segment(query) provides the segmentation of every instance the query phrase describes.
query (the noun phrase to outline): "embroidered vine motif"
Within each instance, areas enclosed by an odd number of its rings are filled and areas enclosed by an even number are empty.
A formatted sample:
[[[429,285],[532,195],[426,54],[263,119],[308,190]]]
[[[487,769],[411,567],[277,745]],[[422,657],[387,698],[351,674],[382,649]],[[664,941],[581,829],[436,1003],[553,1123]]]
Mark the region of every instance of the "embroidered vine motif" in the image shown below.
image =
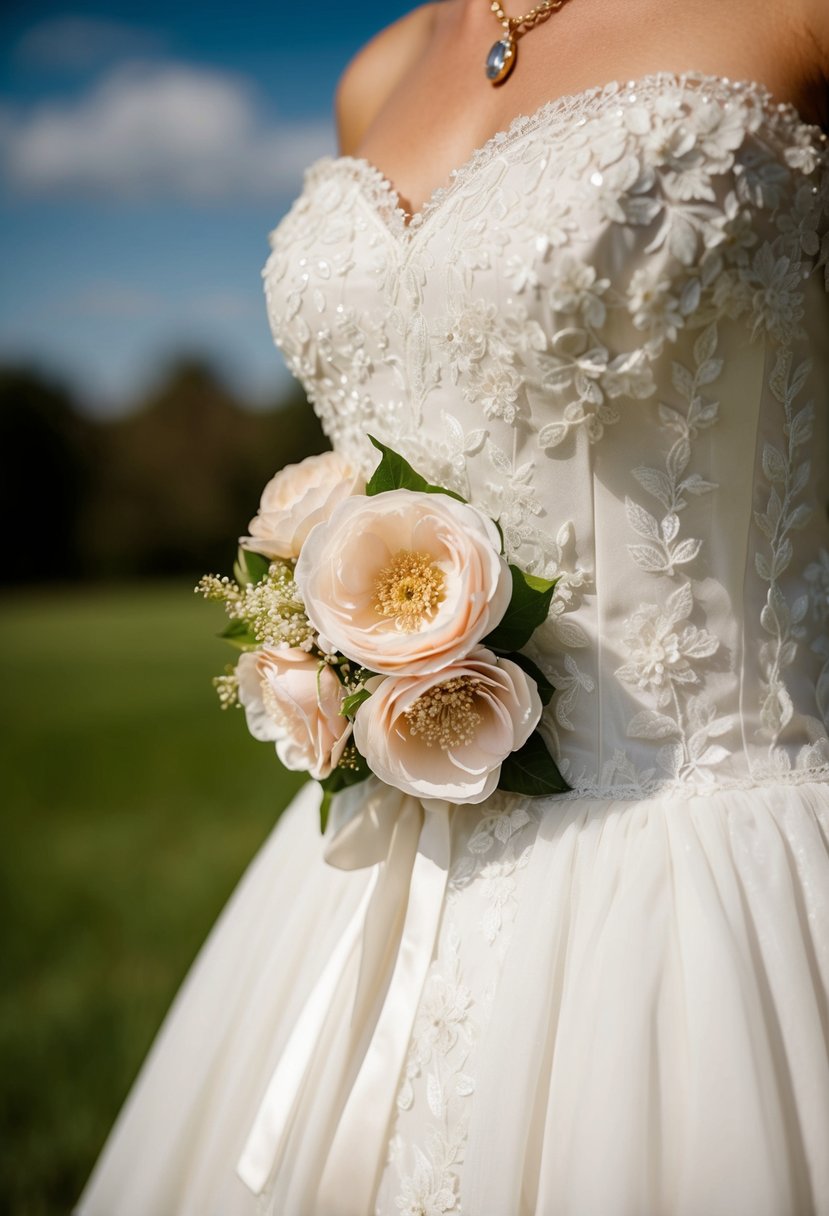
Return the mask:
[[[645,542],[627,546],[636,566],[648,572],[674,575],[677,567],[689,563],[698,555],[702,541],[698,538],[679,539],[680,513],[687,505],[688,497],[706,494],[715,489],[715,484],[706,480],[698,473],[686,474],[691,454],[691,444],[700,431],[716,424],[720,403],[705,398],[699,390],[719,378],[724,360],[714,357],[717,346],[717,328],[713,323],[705,329],[694,345],[695,368],[693,374],[679,362],[672,360],[672,379],[674,388],[688,406],[685,414],[664,404],[659,407],[660,422],[679,434],[666,456],[664,470],[647,467],[633,468],[633,475],[644,489],[661,504],[666,513],[659,520],[628,496],[624,502],[629,525]]]
[[[769,383],[774,399],[784,408],[786,445],[782,450],[770,441],[765,442],[762,454],[762,469],[770,488],[765,510],[754,513],[756,523],[768,543],[768,553],[758,550],[755,555],[756,570],[760,578],[769,584],[759,623],[769,638],[761,647],[759,658],[763,679],[762,686],[761,723],[769,739],[769,757],[785,763],[775,752],[781,734],[792,718],[795,709],[783,676],[794,662],[797,652],[796,630],[809,610],[809,595],[800,595],[789,605],[781,587],[781,580],[793,557],[793,533],[808,525],[813,509],[807,502],[797,502],[809,481],[811,465],[803,450],[813,436],[814,409],[811,401],[796,408],[796,400],[807,382],[811,369],[811,360],[805,359],[793,367],[792,351],[784,347],[779,353]]]
[[[441,956],[428,974],[415,1025],[403,1082],[396,1099],[399,1110],[409,1110],[414,1100],[413,1081],[427,1071],[427,1097],[430,1110],[435,1118],[442,1118],[451,1080],[445,1057],[460,1043],[461,1069],[471,1049],[474,1032],[471,1014],[472,993],[460,978],[460,937],[454,925],[450,925],[446,934]],[[456,1092],[464,1095],[472,1090],[459,1070],[461,1088],[455,1085]]]
[[[645,798],[663,790],[674,796],[829,780],[829,528],[823,510],[827,427],[806,398],[826,393],[824,359],[807,382],[829,290],[829,151],[822,135],[758,87],[701,75],[659,73],[550,102],[486,141],[408,224],[394,187],[361,157],[324,157],[307,171],[302,195],[273,234],[263,277],[273,335],[335,444],[367,473],[377,459],[366,432],[390,443],[431,480],[454,490],[501,522],[507,556],[532,572],[559,579],[550,616],[526,650],[556,688],[540,725],[573,788],[564,798]],[[539,819],[550,808],[498,793],[471,814],[451,869],[436,951],[422,994],[400,1083],[378,1216],[459,1216],[464,1206],[461,1180],[481,1049]]]
[[[497,794],[488,802],[451,867],[444,924],[434,960],[424,985],[397,1100],[398,1117],[389,1146],[388,1163],[399,1177],[395,1206],[407,1216],[460,1211],[459,1176],[468,1131],[469,1100],[475,1089],[476,1051],[487,1023],[497,973],[489,962],[483,971],[489,982],[485,989],[475,988],[462,972],[462,939],[467,953],[471,925],[460,929],[454,913],[462,893],[466,893],[465,909],[478,908],[477,929],[488,953],[493,952],[499,968],[502,964],[516,907],[517,877],[528,861],[539,819],[534,809],[513,795]],[[420,1114],[418,1140],[409,1142],[405,1117],[420,1103],[426,1107]]]
[[[484,908],[478,926],[487,946],[496,946],[499,957],[503,958],[510,936],[502,931],[516,911],[517,874],[528,864],[532,846],[525,838],[524,828],[539,821],[537,811],[523,801],[507,795],[501,795],[490,802],[490,810],[482,816],[477,828],[467,843],[468,856],[462,856],[454,869],[452,878],[453,890],[458,891],[473,881],[479,881]]]
[[[760,88],[702,75],[657,74],[545,104],[480,147],[407,225],[394,189],[378,169],[359,157],[324,157],[307,171],[303,194],[274,233],[263,273],[273,336],[302,382],[332,441],[368,473],[377,459],[366,432],[392,444],[431,480],[446,485],[501,521],[507,555],[529,571],[560,579],[549,619],[529,651],[556,688],[542,723],[566,775],[583,790],[652,789],[662,781],[736,783],[759,775],[773,751],[769,773],[814,772],[829,683],[820,637],[790,578],[763,583],[764,624],[756,598],[755,552],[741,550],[745,537],[708,544],[724,502],[734,503],[720,444],[742,463],[743,519],[775,499],[759,457],[766,439],[787,460],[786,416],[761,370],[766,352],[790,349],[794,376],[813,339],[804,321],[817,300],[817,267],[829,275],[829,151],[821,134]],[[789,530],[793,568],[803,571],[828,542],[825,524],[815,518]],[[597,552],[607,555],[616,538],[636,575],[615,602],[615,561],[597,571]],[[602,708],[619,702],[618,680],[640,700],[632,724]],[[734,438],[743,413],[761,434],[753,486],[747,465],[757,435]],[[642,686],[642,666],[662,648],[668,674],[657,688],[656,665]],[[795,713],[760,737],[760,679],[765,715]],[[816,459],[796,506],[815,503]],[[571,763],[566,750],[594,740],[594,758]],[[687,582],[695,599],[684,615],[685,603],[666,599]],[[769,540],[753,529],[751,543],[770,562]],[[651,578],[664,592],[643,597],[641,581]],[[790,596],[788,627],[771,617],[786,611],[778,599]],[[739,582],[747,556],[753,583],[746,591]],[[718,453],[707,469],[693,460],[702,451]],[[604,620],[628,622],[606,638]]]
[[[458,1124],[449,1140],[435,1133],[428,1135],[424,1149],[413,1145],[414,1166],[411,1173],[402,1177],[400,1194],[395,1198],[395,1205],[402,1216],[441,1216],[448,1212],[460,1212],[460,1197],[458,1191],[458,1176],[454,1169],[461,1161],[461,1143],[465,1138],[464,1130]]]
[[[554,686],[556,694],[544,711],[542,723],[549,743],[557,755],[564,756],[558,729],[573,731],[577,728],[574,721],[580,697],[595,691],[595,681],[588,672],[580,669],[576,657],[569,651],[589,648],[589,639],[582,626],[574,617],[585,595],[594,589],[593,573],[581,564],[578,556],[573,522],[568,520],[560,526],[555,538],[555,545],[544,573],[546,577],[557,579],[556,592],[550,614],[542,626],[537,629],[527,651]]]
[[[627,723],[628,736],[654,740],[678,737],[678,741],[664,744],[658,754],[658,764],[662,770],[678,778],[696,776],[711,780],[706,768],[728,758],[729,750],[709,740],[730,730],[731,718],[717,718],[715,705],[704,695],[695,695],[688,698],[684,708],[681,693],[686,687],[699,685],[698,660],[710,657],[719,648],[719,640],[706,630],[696,627],[687,620],[694,607],[690,585],[686,583],[668,596],[663,609],[654,604],[645,605],[630,618],[624,637],[630,656],[628,662],[616,671],[619,677],[652,694],[660,711],[646,709],[639,712]]]
[[[715,704],[704,694],[691,695],[683,706],[682,692],[700,684],[699,661],[712,657],[721,645],[716,635],[689,622],[695,603],[690,583],[684,583],[669,595],[663,605],[645,603],[627,620],[623,640],[629,652],[628,662],[617,669],[615,675],[654,697],[657,708],[640,710],[627,724],[628,737],[676,740],[663,745],[658,754],[659,768],[676,777],[709,777],[708,768],[729,757],[728,750],[710,740],[731,730],[732,717],[718,717]],[[628,496],[625,502],[627,521],[643,542],[627,546],[635,565],[650,574],[674,575],[698,556],[703,541],[698,537],[680,538],[680,513],[687,508],[689,497],[705,495],[716,489],[716,485],[695,472],[688,473],[694,439],[718,420],[720,403],[704,395],[701,390],[719,378],[724,361],[716,356],[718,337],[716,324],[711,324],[695,339],[693,372],[676,360],[671,363],[673,388],[686,404],[685,413],[661,402],[659,409],[660,422],[678,435],[667,452],[664,470],[643,465],[632,470],[639,484],[660,504],[665,513],[658,519]]]
[[[407,460],[418,470],[427,472],[434,482],[454,491],[469,500],[473,495],[470,480],[470,461],[482,452],[487,439],[486,428],[465,429],[455,414],[442,410],[439,415],[439,429],[436,435],[416,433],[406,437]],[[395,414],[391,411],[380,410],[374,434],[391,444],[395,441],[394,432]],[[371,452],[375,451],[361,435],[362,444],[356,449],[359,460],[365,459],[369,468],[374,462]]]
[[[532,521],[542,516],[543,508],[537,493],[537,467],[535,459],[520,461],[513,455],[509,455],[489,436],[486,445],[486,451],[492,475],[485,483],[485,501],[490,504],[493,515],[498,519],[504,538],[505,551],[511,556],[526,552],[526,568],[533,573],[539,573],[548,567],[553,557],[553,550],[543,529]]]

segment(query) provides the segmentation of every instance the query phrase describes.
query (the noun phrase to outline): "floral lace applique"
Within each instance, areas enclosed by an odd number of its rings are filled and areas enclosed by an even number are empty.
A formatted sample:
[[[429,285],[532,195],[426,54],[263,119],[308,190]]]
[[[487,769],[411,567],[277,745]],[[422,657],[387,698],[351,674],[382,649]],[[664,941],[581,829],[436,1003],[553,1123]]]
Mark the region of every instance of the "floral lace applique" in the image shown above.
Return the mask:
[[[468,1129],[469,1100],[475,1089],[476,1053],[486,1026],[494,990],[491,961],[482,966],[481,973],[488,985],[475,988],[475,981],[461,972],[461,940],[468,954],[469,935],[476,926],[487,956],[493,950],[500,964],[504,960],[515,910],[518,876],[529,860],[538,818],[525,802],[510,795],[496,794],[487,802],[487,811],[477,820],[450,871],[445,912],[436,953],[421,996],[397,1101],[397,1120],[389,1144],[388,1165],[399,1178],[394,1204],[405,1214],[460,1212],[459,1179]],[[421,1105],[425,1108],[413,1125],[419,1128],[417,1141],[408,1141],[406,1116]],[[474,916],[472,924],[457,918]]]
[[[694,607],[691,586],[686,583],[669,595],[663,608],[653,604],[644,605],[628,622],[624,640],[630,655],[628,662],[617,670],[616,675],[652,695],[659,710],[641,710],[627,723],[628,736],[646,739],[679,739],[661,746],[658,756],[659,768],[677,778],[698,776],[710,780],[707,767],[728,758],[727,748],[711,743],[709,738],[725,734],[733,726],[730,718],[718,718],[715,706],[704,695],[682,696],[689,686],[698,687],[701,683],[697,662],[713,655],[719,649],[719,640],[707,630],[691,624],[687,619]]]
[[[454,1168],[461,1161],[462,1143],[465,1138],[465,1129],[457,1125],[450,1140],[437,1133],[432,1133],[426,1139],[425,1150],[416,1145],[411,1146],[415,1165],[410,1173],[402,1177],[400,1193],[395,1199],[395,1206],[403,1216],[441,1216],[448,1212],[460,1212],[459,1180]]]
[[[726,734],[733,725],[732,717],[719,717],[712,699],[695,691],[701,683],[698,665],[721,649],[719,637],[689,620],[695,608],[691,583],[685,582],[667,596],[664,604],[644,603],[626,622],[623,639],[630,657],[616,672],[617,677],[653,697],[657,708],[638,711],[627,723],[628,737],[669,741],[660,747],[657,765],[670,776],[710,779],[709,767],[729,757],[728,750],[710,739]],[[716,325],[710,325],[698,336],[693,349],[695,367],[693,372],[677,361],[672,362],[673,387],[686,404],[685,413],[661,403],[659,410],[662,426],[678,434],[666,455],[664,469],[643,466],[632,470],[637,480],[665,511],[660,520],[629,497],[624,502],[629,525],[643,540],[627,547],[634,563],[646,573],[672,577],[699,555],[703,540],[695,537],[680,539],[680,513],[686,509],[690,498],[714,492],[716,485],[695,472],[688,473],[694,439],[719,420],[719,402],[704,395],[701,389],[719,379],[724,361],[716,356],[718,340]]]
[[[650,788],[659,780],[737,781],[821,770],[829,678],[821,634],[792,572],[806,569],[829,539],[814,507],[819,458],[803,473],[807,448],[825,440],[819,427],[791,456],[786,410],[762,366],[789,350],[792,382],[811,350],[820,266],[829,283],[829,149],[823,136],[760,87],[703,75],[658,73],[547,103],[480,147],[408,224],[392,185],[362,158],[328,156],[309,168],[303,193],[274,233],[264,277],[273,334],[336,445],[368,472],[376,460],[367,431],[392,444],[429,478],[452,489],[501,521],[507,555],[534,573],[560,578],[549,619],[528,650],[557,689],[541,722],[564,771],[583,791]],[[797,498],[785,536],[773,521],[777,559],[754,514],[772,519],[787,487],[770,480],[761,456],[766,443],[791,465],[788,494]],[[756,448],[755,477],[741,476],[739,505],[721,453],[723,444],[738,465]],[[667,685],[641,684],[643,656],[667,653]],[[689,585],[693,602],[686,616],[666,605],[681,583]],[[755,563],[787,559],[788,570],[763,577]],[[595,740],[594,763],[566,754]],[[806,404],[791,404],[791,419],[800,418]],[[719,542],[734,521],[734,538]]]
[[[660,73],[545,104],[479,148],[408,224],[395,191],[379,171],[361,158],[326,157],[308,171],[303,194],[274,234],[264,277],[272,331],[333,441],[367,472],[376,461],[367,431],[394,446],[431,480],[454,490],[501,522],[507,556],[532,572],[559,579],[549,618],[526,648],[556,688],[540,724],[577,798],[643,798],[666,788],[682,796],[767,782],[829,780],[829,532],[824,511],[827,425],[818,404],[826,394],[826,364],[820,345],[829,306],[829,153],[825,138],[761,88],[707,76]],[[414,1216],[462,1213],[461,1177],[476,1066],[539,817],[549,808],[498,794],[473,813],[449,876],[443,920],[400,1083],[381,1210]]]

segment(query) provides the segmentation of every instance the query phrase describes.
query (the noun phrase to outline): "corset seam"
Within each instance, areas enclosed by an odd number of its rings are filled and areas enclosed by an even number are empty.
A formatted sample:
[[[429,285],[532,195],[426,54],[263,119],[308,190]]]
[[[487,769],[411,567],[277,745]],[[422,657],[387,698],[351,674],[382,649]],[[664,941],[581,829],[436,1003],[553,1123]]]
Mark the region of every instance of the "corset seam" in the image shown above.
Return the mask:
[[[753,467],[755,474],[748,511],[746,516],[745,559],[742,583],[740,589],[741,598],[740,611],[740,656],[738,713],[740,733],[749,780],[753,780],[753,762],[746,732],[747,724],[745,710],[746,672],[748,660],[748,629],[745,609],[748,602],[748,585],[753,567],[752,537],[754,526],[755,499],[757,484],[756,471],[758,467],[759,450],[762,438],[762,423],[763,407],[768,391],[769,360],[770,346],[769,341],[764,339],[762,376],[757,405],[753,452]]]

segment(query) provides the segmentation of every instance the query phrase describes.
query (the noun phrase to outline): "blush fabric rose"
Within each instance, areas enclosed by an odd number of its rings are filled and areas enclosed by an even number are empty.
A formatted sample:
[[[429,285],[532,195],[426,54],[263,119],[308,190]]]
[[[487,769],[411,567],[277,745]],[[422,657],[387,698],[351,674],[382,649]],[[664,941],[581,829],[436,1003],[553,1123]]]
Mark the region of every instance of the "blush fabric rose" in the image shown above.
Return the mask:
[[[365,487],[364,479],[339,452],[326,452],[311,456],[296,464],[287,465],[268,482],[263,491],[258,512],[249,525],[250,535],[238,538],[240,546],[271,558],[296,558],[307,535],[314,526],[328,518],[335,506],[352,494],[361,494]]]
[[[365,685],[373,694],[359,706],[354,722],[354,742],[375,775],[393,787],[419,797],[445,799],[455,803],[480,803],[497,787],[502,761],[525,743],[541,718],[542,706],[535,682],[516,664],[479,645],[468,656],[433,674],[402,677],[372,677]]]
[[[257,740],[275,742],[278,757],[288,769],[307,772],[318,781],[329,775],[340,759],[351,732],[351,723],[339,712],[345,692],[341,682],[329,666],[320,667],[319,660],[300,648],[290,647],[267,648],[243,653],[236,666],[240,701],[244,708],[249,730]]]
[[[428,493],[399,489],[372,496],[351,497],[335,508],[327,522],[314,528],[307,538],[294,572],[312,625],[345,655],[376,673],[409,675],[432,672],[464,656],[501,621],[511,598],[512,582],[507,562],[500,554],[500,538],[495,524],[478,509],[440,493]]]

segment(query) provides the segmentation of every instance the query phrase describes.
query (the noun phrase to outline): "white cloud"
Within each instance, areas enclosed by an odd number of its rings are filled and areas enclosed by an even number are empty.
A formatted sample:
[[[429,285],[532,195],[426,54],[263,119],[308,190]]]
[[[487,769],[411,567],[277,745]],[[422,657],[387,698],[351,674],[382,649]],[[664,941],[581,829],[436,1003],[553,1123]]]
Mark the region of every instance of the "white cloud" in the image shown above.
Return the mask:
[[[25,194],[68,195],[133,199],[185,199],[203,202],[232,198],[266,198],[296,191],[304,167],[317,157],[334,150],[335,139],[332,121],[268,121],[248,83],[234,76],[181,63],[132,62],[116,67],[79,100],[64,104],[51,102],[23,111],[6,110],[0,117],[0,155],[10,187]]]
[[[162,52],[166,40],[159,32],[111,20],[73,15],[45,19],[26,30],[13,49],[14,56],[21,64],[28,67],[77,71],[84,71],[129,55],[144,55]]]

